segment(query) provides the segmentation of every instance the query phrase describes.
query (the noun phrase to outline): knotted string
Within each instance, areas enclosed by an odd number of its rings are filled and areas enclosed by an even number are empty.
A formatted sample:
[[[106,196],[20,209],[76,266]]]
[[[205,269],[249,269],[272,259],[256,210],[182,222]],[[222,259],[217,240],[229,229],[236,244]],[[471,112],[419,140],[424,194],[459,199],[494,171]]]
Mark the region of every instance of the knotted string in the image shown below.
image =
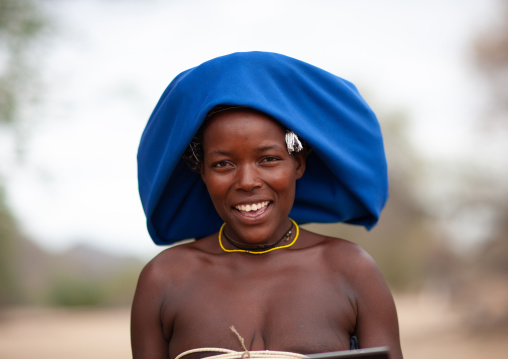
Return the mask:
[[[238,332],[233,325],[230,328],[233,333],[236,334],[236,335],[239,340],[241,345],[244,350],[244,352],[242,355],[242,359],[250,358],[250,353],[246,347],[245,344],[244,339]]]

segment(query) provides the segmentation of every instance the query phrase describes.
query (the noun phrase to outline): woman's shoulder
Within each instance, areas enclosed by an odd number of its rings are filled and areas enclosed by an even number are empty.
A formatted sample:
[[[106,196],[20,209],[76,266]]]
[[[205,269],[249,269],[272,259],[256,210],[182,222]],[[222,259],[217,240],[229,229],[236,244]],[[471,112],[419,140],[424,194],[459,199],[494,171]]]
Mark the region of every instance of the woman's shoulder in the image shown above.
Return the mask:
[[[324,261],[333,269],[349,276],[355,276],[359,273],[367,274],[379,271],[377,265],[371,256],[358,244],[345,239],[318,234],[311,232],[307,232],[309,236],[314,237],[314,241],[321,250]]]
[[[199,270],[199,266],[205,253],[196,242],[189,242],[173,246],[163,250],[147,263],[140,274],[140,280],[153,282],[153,284],[162,283],[168,283],[168,281],[176,281],[181,280]]]
[[[357,244],[351,241],[342,238],[330,236],[318,233],[301,228],[300,231],[301,235],[307,239],[307,243],[311,246],[315,246],[320,247],[329,251],[333,251],[335,255],[338,254],[347,254],[351,255],[360,254],[365,251]]]

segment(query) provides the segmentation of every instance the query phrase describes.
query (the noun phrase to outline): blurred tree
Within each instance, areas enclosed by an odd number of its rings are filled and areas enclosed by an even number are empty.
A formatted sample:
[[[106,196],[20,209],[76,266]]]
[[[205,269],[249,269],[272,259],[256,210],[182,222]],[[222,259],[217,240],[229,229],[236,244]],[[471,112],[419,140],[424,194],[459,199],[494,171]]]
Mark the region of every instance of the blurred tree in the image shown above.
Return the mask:
[[[490,90],[490,106],[491,112],[489,117],[503,119],[504,126],[508,126],[508,29],[508,0],[499,0],[500,5],[499,22],[495,23],[484,33],[479,36],[475,44],[476,59],[479,66],[488,82]]]
[[[14,258],[13,254],[14,250],[14,245],[19,235],[15,220],[5,204],[5,197],[3,188],[0,183],[0,305],[11,303],[20,299],[20,289],[16,282],[15,267],[13,262]]]
[[[33,52],[47,25],[42,9],[43,2],[32,0],[0,0],[0,131],[16,134],[16,129],[22,119],[23,109],[33,101],[36,93],[34,83],[34,65],[35,59]],[[20,295],[19,288],[16,283],[16,277],[12,261],[14,257],[13,252],[17,241],[20,236],[20,231],[12,214],[6,204],[4,185],[5,170],[0,162],[0,305],[18,300]]]
[[[389,169],[390,191],[390,197],[386,207],[381,217],[379,225],[373,229],[371,235],[374,239],[365,243],[365,248],[372,253],[392,287],[399,289],[419,289],[429,281],[435,279],[434,273],[435,269],[444,265],[437,253],[444,253],[437,241],[432,224],[433,220],[432,215],[425,210],[424,202],[420,189],[422,174],[428,166],[421,154],[416,151],[410,140],[408,125],[410,120],[406,114],[400,113],[379,114],[385,142],[385,148]]]
[[[41,2],[30,0],[0,0],[0,123],[6,124],[12,124],[20,120],[20,112],[23,106],[34,99],[35,93],[33,89],[34,73],[33,64],[35,59],[32,53],[46,27],[47,23],[42,11]]]
[[[506,179],[508,175],[508,92],[508,0],[498,0],[499,10],[496,14],[496,21],[492,21],[486,30],[479,34],[472,46],[474,51],[476,63],[485,82],[488,93],[485,110],[477,120],[472,143],[476,156],[474,160],[469,159],[458,167],[456,178],[457,185],[451,201],[457,215],[464,214],[465,221],[461,221],[461,226],[473,231],[478,229],[470,222],[479,224],[484,217],[483,229],[479,232],[481,240],[474,251],[470,251],[462,258],[463,262],[461,267],[455,270],[458,284],[454,291],[454,302],[466,306],[468,315],[466,321],[473,329],[485,331],[508,327],[508,289],[506,285],[508,278],[508,183]]]
[[[444,159],[433,167],[429,176],[436,183],[436,187],[433,209],[437,211],[440,218],[439,224],[444,236],[452,240],[456,249],[469,264],[481,256],[484,250],[499,246],[491,242],[499,241],[499,245],[507,240],[506,223],[508,223],[508,183],[505,179],[508,175],[508,121],[508,0],[498,0],[499,9],[496,13],[496,21],[490,21],[487,28],[476,37],[471,45],[476,66],[479,74],[484,81],[487,96],[484,102],[485,109],[472,125],[469,147],[464,149],[464,156],[460,158]],[[476,261],[476,268],[481,264],[486,268],[493,262],[484,257],[482,261]],[[501,254],[508,263],[508,251],[496,254],[497,262]],[[480,97],[483,93],[478,89],[477,93]],[[495,251],[487,250],[494,255]]]
[[[501,270],[508,274],[507,228],[508,220],[508,183],[506,179],[508,164],[507,158],[508,148],[508,7],[508,0],[499,0],[498,21],[489,25],[485,32],[479,35],[474,45],[477,63],[488,85],[489,93],[486,112],[479,120],[479,124],[485,130],[477,134],[483,143],[489,143],[496,139],[499,143],[496,148],[496,152],[502,151],[503,155],[495,157],[495,161],[504,161],[498,163],[493,172],[488,173],[492,177],[483,178],[482,187],[491,189],[487,198],[489,205],[496,214],[493,230],[490,234],[490,243],[486,243],[483,255],[488,255],[484,260],[484,265],[492,269]],[[495,247],[499,250],[491,250]]]

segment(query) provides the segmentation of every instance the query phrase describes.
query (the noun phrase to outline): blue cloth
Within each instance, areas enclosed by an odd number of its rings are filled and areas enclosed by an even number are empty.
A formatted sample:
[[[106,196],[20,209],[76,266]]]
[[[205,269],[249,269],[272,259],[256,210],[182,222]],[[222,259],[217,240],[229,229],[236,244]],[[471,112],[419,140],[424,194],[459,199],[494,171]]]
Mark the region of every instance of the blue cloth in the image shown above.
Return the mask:
[[[200,176],[189,169],[180,157],[210,110],[219,104],[248,106],[268,114],[293,131],[310,145],[312,151],[307,160],[306,173],[297,182],[295,202],[290,215],[297,223],[318,222],[343,222],[362,225],[369,229],[375,225],[388,196],[387,166],[380,127],[375,115],[363,99],[353,84],[328,72],[301,61],[280,54],[261,52],[232,53],[216,58],[181,73],[170,83],[155,108],[142,135],[138,153],[138,175],[140,196],[147,219],[148,231],[156,244],[170,244],[181,239],[202,237],[219,230],[222,221],[215,210]]]

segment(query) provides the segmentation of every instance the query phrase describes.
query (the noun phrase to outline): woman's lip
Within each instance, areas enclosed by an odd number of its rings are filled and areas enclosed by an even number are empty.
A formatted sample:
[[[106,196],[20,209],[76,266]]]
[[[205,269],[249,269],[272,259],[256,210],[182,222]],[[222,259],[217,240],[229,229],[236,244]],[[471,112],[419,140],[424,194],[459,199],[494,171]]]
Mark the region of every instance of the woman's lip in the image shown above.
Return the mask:
[[[268,213],[271,206],[271,202],[267,202],[269,203],[265,206],[255,211],[242,211],[235,208],[234,207],[234,212],[242,219],[246,220],[250,222],[254,220],[260,220]],[[256,202],[254,203],[258,203],[260,202]]]
[[[243,203],[237,204],[232,207],[236,209],[243,212],[257,211],[269,205],[270,201],[266,200],[262,200],[260,201],[254,201]]]

